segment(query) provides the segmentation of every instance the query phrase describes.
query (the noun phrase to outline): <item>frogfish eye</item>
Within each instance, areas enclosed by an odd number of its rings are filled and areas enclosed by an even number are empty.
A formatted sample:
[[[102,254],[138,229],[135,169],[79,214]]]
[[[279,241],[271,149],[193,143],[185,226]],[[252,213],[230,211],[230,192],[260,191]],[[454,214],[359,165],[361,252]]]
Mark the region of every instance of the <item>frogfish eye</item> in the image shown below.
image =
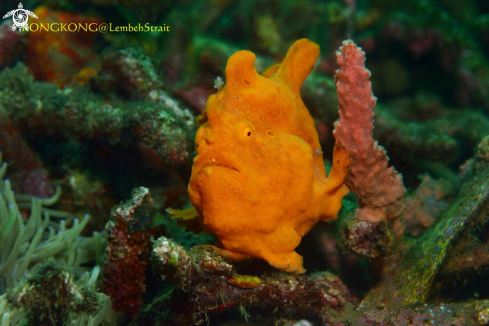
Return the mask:
[[[245,138],[248,139],[250,139],[252,135],[252,129],[250,128],[245,128],[244,130],[244,134],[243,132]]]

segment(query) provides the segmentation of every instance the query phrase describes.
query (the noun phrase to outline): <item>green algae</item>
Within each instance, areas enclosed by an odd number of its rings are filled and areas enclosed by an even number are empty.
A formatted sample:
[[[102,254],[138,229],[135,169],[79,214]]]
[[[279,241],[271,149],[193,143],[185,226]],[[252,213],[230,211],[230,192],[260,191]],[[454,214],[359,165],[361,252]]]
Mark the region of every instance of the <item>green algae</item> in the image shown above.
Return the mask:
[[[461,189],[459,198],[447,209],[432,227],[416,240],[408,238],[403,239],[399,245],[390,269],[384,276],[380,284],[370,291],[361,304],[361,309],[368,308],[385,307],[392,308],[400,306],[413,306],[422,304],[426,302],[434,279],[444,262],[450,245],[465,228],[468,222],[480,215],[481,210],[485,210],[489,197],[489,169],[477,174],[471,182],[466,182]]]

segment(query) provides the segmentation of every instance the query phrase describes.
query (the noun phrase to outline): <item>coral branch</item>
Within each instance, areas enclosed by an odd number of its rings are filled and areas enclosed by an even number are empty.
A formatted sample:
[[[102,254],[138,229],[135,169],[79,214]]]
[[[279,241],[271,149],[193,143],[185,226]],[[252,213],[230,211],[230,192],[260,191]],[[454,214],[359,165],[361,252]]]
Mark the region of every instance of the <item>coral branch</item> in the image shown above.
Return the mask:
[[[281,273],[272,276],[256,277],[237,276],[234,267],[210,247],[194,247],[187,250],[166,237],[160,237],[153,246],[152,261],[154,270],[162,275],[166,281],[177,286],[177,290],[172,294],[172,305],[179,308],[170,315],[164,316],[165,320],[172,320],[177,324],[179,319],[182,324],[200,324],[205,320],[208,313],[219,313],[239,305],[243,312],[245,307],[257,306],[272,309],[283,307],[297,312],[301,315],[308,315],[318,319],[324,324],[329,319],[328,315],[331,310],[341,310],[349,298],[344,286],[334,275],[327,273],[319,273],[312,278],[304,276]],[[182,320],[183,316],[187,316],[187,320]]]
[[[184,178],[189,178],[190,167],[192,163],[193,140],[196,124],[192,115],[188,110],[180,107],[177,102],[162,90],[151,91],[145,100],[123,101],[117,98],[106,99],[102,96],[88,91],[82,87],[75,87],[62,91],[55,85],[34,81],[23,64],[19,64],[11,69],[4,69],[0,74],[0,88],[3,92],[0,101],[0,118],[4,120],[9,118],[14,125],[19,125],[24,129],[42,136],[57,137],[74,141],[85,141],[96,140],[114,145],[121,142],[123,138],[127,141],[132,138],[127,136],[132,135],[134,143],[143,142],[157,152],[169,168],[172,168]]]

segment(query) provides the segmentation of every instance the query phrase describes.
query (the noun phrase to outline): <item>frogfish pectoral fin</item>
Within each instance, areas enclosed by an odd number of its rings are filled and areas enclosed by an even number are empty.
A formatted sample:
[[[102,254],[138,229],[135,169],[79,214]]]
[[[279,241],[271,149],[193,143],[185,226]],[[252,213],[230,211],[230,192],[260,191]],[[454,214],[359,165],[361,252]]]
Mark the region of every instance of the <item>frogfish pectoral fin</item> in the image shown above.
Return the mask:
[[[180,210],[169,208],[166,211],[171,217],[173,220],[180,221],[187,221],[195,219],[198,217],[198,213],[196,209],[192,206],[191,208]]]

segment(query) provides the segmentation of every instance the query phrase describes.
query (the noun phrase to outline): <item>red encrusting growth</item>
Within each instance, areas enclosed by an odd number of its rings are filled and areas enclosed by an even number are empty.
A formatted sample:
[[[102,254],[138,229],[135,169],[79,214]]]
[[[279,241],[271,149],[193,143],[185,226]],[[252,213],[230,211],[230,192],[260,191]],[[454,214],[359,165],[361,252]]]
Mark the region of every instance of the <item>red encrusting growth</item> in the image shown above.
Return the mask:
[[[36,80],[45,81],[58,84],[61,88],[70,85],[74,78],[81,81],[87,78],[87,73],[94,75],[94,70],[89,68],[95,68],[96,55],[94,51],[94,44],[98,33],[92,32],[103,22],[99,19],[65,12],[57,12],[41,5],[33,11],[40,18],[36,20],[37,28],[29,33],[27,39],[27,47],[26,64],[32,72]]]
[[[112,219],[107,223],[108,240],[107,257],[104,269],[103,291],[112,297],[112,310],[123,312],[132,317],[136,316],[142,304],[142,294],[145,290],[145,273],[148,263],[151,247],[149,231],[152,218],[156,212],[153,200],[147,188],[141,187],[133,190],[132,199],[127,202],[115,207],[112,212]]]

